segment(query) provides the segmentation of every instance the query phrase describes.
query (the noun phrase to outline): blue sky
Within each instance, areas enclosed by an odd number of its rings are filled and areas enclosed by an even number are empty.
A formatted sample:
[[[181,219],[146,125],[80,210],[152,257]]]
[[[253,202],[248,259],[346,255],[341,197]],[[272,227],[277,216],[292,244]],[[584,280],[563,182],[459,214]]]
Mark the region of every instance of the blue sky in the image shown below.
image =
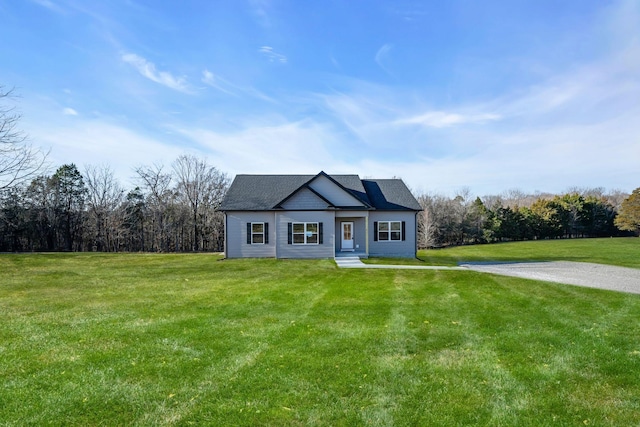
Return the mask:
[[[230,176],[240,173],[356,173],[363,177],[402,177],[415,191],[451,194],[467,186],[475,195],[496,194],[508,190],[563,192],[572,186],[630,190],[640,186],[640,6],[639,0],[434,1],[294,0],[156,1],[118,0],[0,0],[0,84],[18,90],[21,125],[33,144],[50,150],[52,167],[73,162],[79,166],[108,164],[127,187],[133,186],[134,166],[171,163],[182,152],[201,156]]]

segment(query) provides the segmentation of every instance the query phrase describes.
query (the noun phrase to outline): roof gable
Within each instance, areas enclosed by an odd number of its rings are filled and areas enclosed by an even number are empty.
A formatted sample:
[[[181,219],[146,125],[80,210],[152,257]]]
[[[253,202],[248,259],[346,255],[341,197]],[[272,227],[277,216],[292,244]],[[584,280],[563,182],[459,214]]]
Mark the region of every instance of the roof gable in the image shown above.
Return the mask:
[[[330,176],[323,172],[321,172],[306,184],[317,193],[329,201],[336,207],[361,208],[366,208],[370,207],[369,204],[358,198],[340,183]]]
[[[325,209],[334,208],[334,205],[328,200],[305,184],[305,185],[290,195],[282,202],[277,206],[287,210],[306,210]]]

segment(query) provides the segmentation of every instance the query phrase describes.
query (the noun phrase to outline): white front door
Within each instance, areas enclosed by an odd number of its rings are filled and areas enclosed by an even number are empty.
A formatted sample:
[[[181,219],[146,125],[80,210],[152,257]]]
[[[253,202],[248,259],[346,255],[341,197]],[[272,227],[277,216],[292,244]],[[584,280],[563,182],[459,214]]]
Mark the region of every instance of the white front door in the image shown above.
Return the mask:
[[[341,235],[342,235],[341,249],[344,251],[350,251],[354,250],[354,236],[353,232],[354,224],[353,222],[342,222],[341,225],[342,231]]]

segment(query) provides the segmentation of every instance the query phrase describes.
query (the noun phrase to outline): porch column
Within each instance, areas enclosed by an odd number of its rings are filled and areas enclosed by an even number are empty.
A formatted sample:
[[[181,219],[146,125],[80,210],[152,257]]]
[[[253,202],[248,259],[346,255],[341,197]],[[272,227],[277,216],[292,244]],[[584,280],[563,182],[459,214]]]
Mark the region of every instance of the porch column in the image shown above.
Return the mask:
[[[368,215],[368,211],[365,217],[365,251],[368,258],[369,255],[369,228]]]

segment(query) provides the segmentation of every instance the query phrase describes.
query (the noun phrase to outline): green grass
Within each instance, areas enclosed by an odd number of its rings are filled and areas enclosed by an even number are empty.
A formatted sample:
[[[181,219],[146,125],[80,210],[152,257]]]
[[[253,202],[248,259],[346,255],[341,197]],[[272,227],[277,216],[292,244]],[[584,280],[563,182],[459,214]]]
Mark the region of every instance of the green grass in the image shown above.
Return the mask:
[[[469,261],[550,261],[557,260],[600,263],[636,268],[640,268],[640,238],[625,238],[575,239],[515,242],[481,245],[461,246],[442,249],[422,250],[418,252],[418,258],[428,264],[439,265],[456,265],[460,262]],[[421,262],[416,260],[410,260],[410,263]]]
[[[65,254],[0,255],[0,425],[240,425],[245,426],[464,425],[538,426],[543,425],[640,425],[640,296],[461,271],[367,270],[339,270],[332,261],[218,260],[210,255]]]

